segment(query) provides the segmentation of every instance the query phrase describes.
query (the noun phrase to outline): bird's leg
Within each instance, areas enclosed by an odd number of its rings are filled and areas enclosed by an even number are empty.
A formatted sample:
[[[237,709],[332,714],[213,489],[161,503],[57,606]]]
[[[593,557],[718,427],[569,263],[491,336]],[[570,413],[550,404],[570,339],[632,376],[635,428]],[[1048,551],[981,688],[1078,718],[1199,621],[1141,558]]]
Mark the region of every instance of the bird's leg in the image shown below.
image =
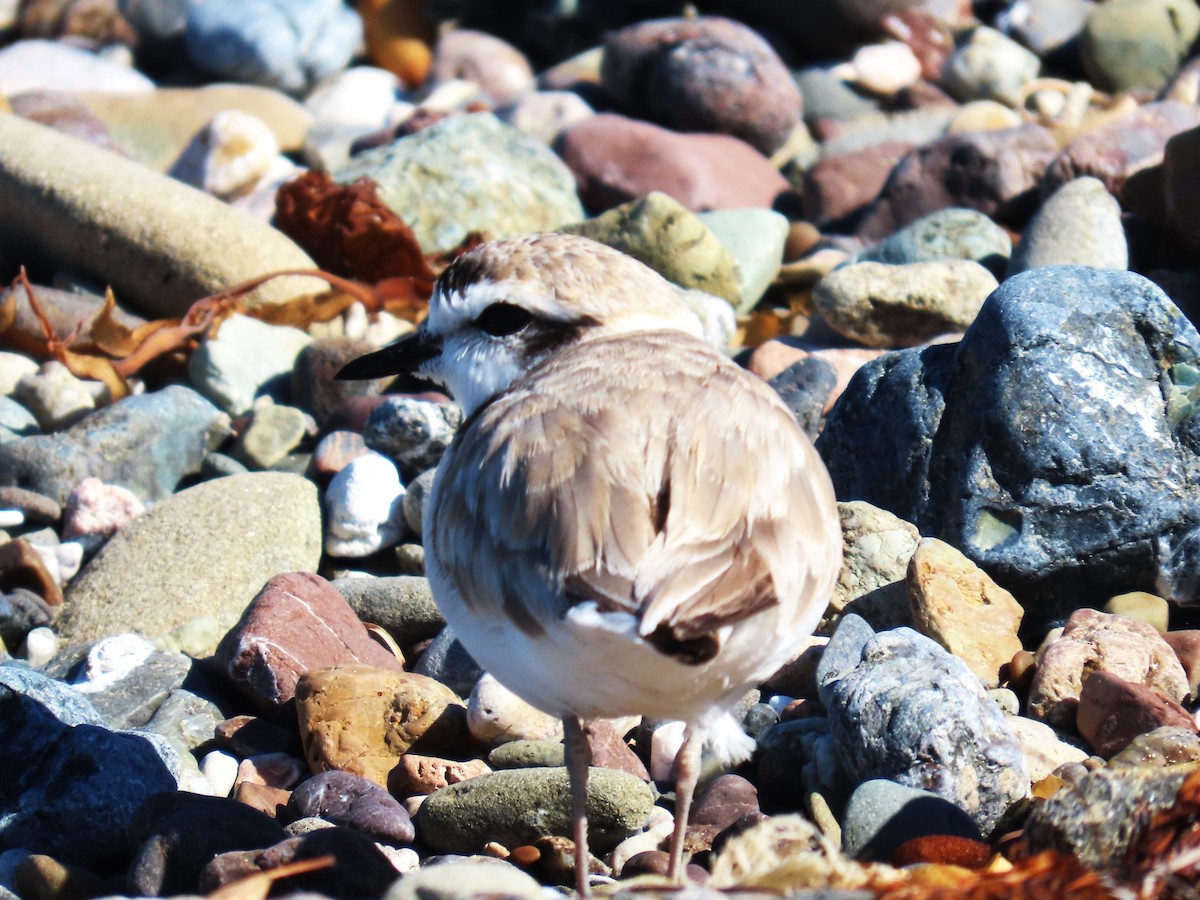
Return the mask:
[[[590,860],[587,841],[587,780],[592,758],[590,744],[578,717],[571,715],[563,717],[565,753],[572,798],[573,837],[575,845],[575,865],[576,889],[581,898],[591,898],[588,878]]]
[[[670,848],[668,878],[680,885],[684,879],[684,863],[683,858],[684,842],[691,804],[700,773],[701,763],[702,740],[689,725],[675,761],[676,779],[675,823]]]

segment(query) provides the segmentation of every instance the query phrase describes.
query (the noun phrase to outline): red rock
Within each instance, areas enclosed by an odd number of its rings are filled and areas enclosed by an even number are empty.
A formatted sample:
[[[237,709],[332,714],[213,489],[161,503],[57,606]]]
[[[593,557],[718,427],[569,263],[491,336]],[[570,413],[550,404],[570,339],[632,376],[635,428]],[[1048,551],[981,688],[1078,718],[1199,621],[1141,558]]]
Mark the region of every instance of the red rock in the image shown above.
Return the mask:
[[[912,144],[900,142],[887,142],[864,149],[843,153],[823,158],[807,171],[804,178],[803,205],[806,217],[819,226],[825,226],[856,214],[875,200],[884,186],[894,166],[913,148]]]
[[[403,797],[415,795],[426,795],[449,785],[459,783],[493,771],[483,760],[456,761],[406,752],[388,774],[387,787],[394,796]]]
[[[919,863],[933,863],[958,866],[969,869],[983,869],[996,854],[994,850],[986,843],[955,835],[927,835],[904,841],[893,853],[890,861],[893,866],[903,867]]]
[[[602,82],[621,112],[681,131],[712,132],[736,136],[768,156],[781,147],[801,120],[802,102],[800,91],[786,66],[767,42],[745,25],[718,16],[693,19],[665,19],[644,22],[615,31],[606,38],[601,73]]]
[[[290,797],[290,792],[280,788],[249,782],[242,782],[235,787],[233,798],[237,801],[275,818],[281,808],[286,808]]]
[[[1098,755],[1107,758],[1123,749],[1136,737],[1163,726],[1185,728],[1193,732],[1197,730],[1193,717],[1179,704],[1147,686],[1131,683],[1103,670],[1089,674],[1083,683],[1076,715],[1076,727]]]
[[[292,788],[308,773],[304,762],[291,754],[273,752],[254,755],[242,760],[238,769],[236,785],[244,783],[258,784],[285,790]]]
[[[718,831],[724,830],[748,815],[760,812],[757,789],[746,779],[736,774],[726,774],[718,777],[708,784],[696,798],[689,820],[691,824],[715,826]]]
[[[788,182],[761,153],[737,138],[716,134],[676,133],[659,126],[613,114],[599,114],[564,131],[554,145],[575,176],[583,203],[595,213],[656,191],[666,193],[692,211],[748,207],[769,208],[791,196]]]
[[[315,475],[321,477],[331,477],[355,459],[369,452],[362,435],[353,431],[340,430],[329,432],[318,444],[312,456],[312,470]]]
[[[298,678],[313,669],[356,663],[392,670],[402,670],[402,662],[373,639],[340,593],[327,580],[310,573],[287,573],[271,579],[246,610],[238,624],[224,637],[216,653],[216,660],[238,686],[268,709],[276,709],[293,700]]]
[[[594,720],[585,724],[584,731],[588,738],[592,753],[592,765],[605,768],[615,769],[632,775],[646,782],[650,781],[649,773],[639,757],[628,745],[611,720]]]
[[[1027,124],[1014,129],[948,135],[925,144],[908,153],[894,168],[878,198],[865,213],[856,231],[858,237],[869,242],[879,241],[901,227],[931,212],[951,206],[973,208],[1001,221],[1022,218],[1030,213],[1036,203],[1036,188],[1046,168],[1058,152],[1058,146],[1049,131],[1037,125]]]

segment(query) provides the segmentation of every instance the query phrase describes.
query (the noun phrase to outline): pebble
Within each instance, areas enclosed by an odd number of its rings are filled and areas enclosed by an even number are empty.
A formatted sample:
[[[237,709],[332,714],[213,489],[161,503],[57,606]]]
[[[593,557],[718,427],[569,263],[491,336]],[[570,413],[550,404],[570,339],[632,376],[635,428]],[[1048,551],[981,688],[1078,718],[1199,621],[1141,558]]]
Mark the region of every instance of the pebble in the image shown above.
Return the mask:
[[[294,790],[288,802],[289,812],[296,818],[315,816],[337,825],[349,827],[361,832],[374,840],[397,844],[411,843],[415,836],[413,825],[403,806],[383,788],[368,779],[344,771],[332,770],[316,774]]]
[[[304,159],[313,166],[330,172],[339,168],[349,160],[351,147],[357,139],[398,124],[405,111],[412,108],[398,99],[403,88],[400,79],[390,71],[372,66],[353,66],[327,77],[309,93],[304,102],[305,108],[312,114],[313,122],[304,140]]]
[[[553,229],[584,217],[570,171],[544,144],[505,124],[490,113],[449,116],[423,130],[379,148],[359,154],[334,173],[339,182],[348,183],[365,176],[377,181],[379,197],[411,227],[424,252],[446,252],[462,243],[469,233],[478,233],[486,239]]]
[[[1056,727],[1071,728],[1075,723],[1085,675],[1101,670],[1129,682],[1156,690],[1171,700],[1182,701],[1189,689],[1186,673],[1172,649],[1152,626],[1132,619],[1082,608],[1072,615],[1060,636],[1046,644],[1039,652],[1038,665],[1031,686],[1028,707],[1030,715]]]
[[[779,56],[760,35],[740,23],[720,17],[704,17],[693,19],[662,19],[635,24],[605,36],[601,81],[620,112],[683,132],[716,132],[740,138],[767,156],[780,149],[800,120],[802,105],[801,93]]]
[[[116,532],[127,525],[146,510],[143,504],[130,490],[118,485],[106,484],[98,478],[91,477],[82,479],[72,490],[63,508],[63,540],[77,541],[88,550],[95,550]]]
[[[423,535],[423,523],[425,506],[436,475],[436,467],[423,472],[410,482],[403,500],[403,509],[404,517],[410,531],[419,538]]]
[[[925,835],[949,835],[975,840],[981,837],[978,827],[969,815],[957,806],[934,793],[883,779],[871,779],[860,784],[851,795],[842,818],[842,849],[850,857],[862,860],[888,861],[901,844]]]
[[[435,467],[451,441],[462,419],[461,410],[456,405],[403,396],[389,396],[371,413],[363,429],[364,440],[370,449],[390,459],[399,467],[401,475],[411,477]]]
[[[737,257],[705,223],[703,219],[666,194],[655,191],[642,198],[617,206],[595,217],[567,227],[562,230],[596,240],[634,257],[680,287],[722,297],[731,304],[738,304],[742,296],[741,271]]]
[[[871,637],[863,647],[859,664],[827,684],[830,728],[845,767],[854,779],[888,778],[906,786],[930,791],[964,809],[985,836],[1001,825],[1010,808],[1027,798],[1031,786],[1018,741],[998,708],[987,699],[981,684],[965,665],[929,639],[905,627]],[[930,722],[946,722],[948,717],[954,719],[954,727],[930,728]]]
[[[326,491],[327,526],[325,549],[331,556],[356,558],[368,556],[385,547],[392,546],[400,539],[405,525],[403,511],[404,489],[394,463],[387,457],[375,452],[370,452],[351,461],[335,475]]]
[[[87,383],[71,374],[65,365],[55,360],[50,360],[43,365],[39,372],[22,377],[13,390],[13,397],[27,408],[35,417],[41,430],[51,432],[67,428],[96,408],[96,398]]]
[[[286,399],[286,388],[300,352],[312,342],[312,338],[299,329],[269,324],[248,316],[234,315],[224,321],[216,333],[207,335],[189,358],[188,371],[192,384],[221,410],[231,415],[240,415],[252,409],[256,397],[266,395],[282,400]]]
[[[467,854],[479,852],[490,840],[509,848],[531,843],[542,837],[571,834],[566,768],[538,768],[499,771],[446,787],[425,799],[414,822],[423,841],[437,852]],[[589,848],[599,854],[606,853],[645,824],[654,802],[649,786],[631,774],[593,767],[588,777],[587,810],[589,825]]]
[[[977,100],[995,100],[1015,108],[1019,104],[1021,88],[1037,77],[1041,66],[1040,58],[1027,48],[997,30],[981,25],[973,31],[967,41],[959,46],[947,59],[940,73],[940,83],[953,97],[962,102]]]
[[[965,663],[987,688],[996,687],[1000,684],[1000,671],[1023,646],[1017,634],[1024,612],[1012,594],[995,583],[986,573],[949,544],[927,537],[919,543],[909,563],[907,582],[914,628],[932,638]]]
[[[1079,55],[1085,70],[1098,88],[1115,92],[1139,88],[1157,89],[1163,86],[1183,60],[1200,30],[1200,9],[1187,0],[1111,0],[1096,6],[1089,14],[1079,37]]]
[[[472,857],[460,859],[452,857],[435,865],[424,867],[395,881],[382,900],[452,900],[457,897],[496,893],[519,900],[545,900],[545,890],[536,880],[511,863],[488,857]]]
[[[800,425],[811,438],[815,438],[819,431],[823,415],[837,386],[837,374],[830,364],[814,356],[806,356],[770,379],[769,383],[788,407]]]
[[[1093,0],[1017,0],[998,17],[997,25],[1004,33],[1009,34],[1040,57],[1045,58],[1066,45],[1081,32],[1089,14],[1095,7]]]
[[[389,577],[352,577],[335,579],[332,584],[342,595],[360,620],[385,628],[401,646],[409,646],[436,636],[445,625],[434,599],[428,580],[418,576],[393,576]]]
[[[1166,600],[1154,594],[1142,591],[1135,591],[1112,596],[1104,605],[1101,611],[1138,620],[1150,625],[1162,635],[1167,636],[1170,605]]]
[[[820,702],[827,707],[833,700],[833,688],[835,684],[858,666],[861,662],[864,649],[877,633],[865,619],[853,613],[848,613],[842,616],[822,653],[814,674]]]
[[[467,739],[466,710],[462,700],[443,684],[421,675],[401,671],[396,667],[384,668],[355,664],[310,670],[301,676],[296,686],[296,709],[305,758],[314,773],[336,769],[359,775],[385,787],[398,760],[414,746],[420,755],[459,751]]]
[[[1195,730],[1197,726],[1192,716],[1181,704],[1142,684],[1130,682],[1102,669],[1098,669],[1085,676],[1080,692],[1076,717],[1076,727],[1097,755],[1107,758],[1126,748],[1134,738],[1160,727],[1171,727]]]
[[[747,314],[761,299],[777,274],[783,259],[784,247],[790,230],[787,218],[779,213],[769,210],[750,209],[746,210],[720,210],[700,214],[701,221],[733,255],[737,263],[739,289],[735,311],[739,314]]]
[[[772,208],[789,190],[788,182],[763,155],[735,137],[717,134],[677,133],[653,124],[610,113],[601,113],[565,129],[553,146],[574,174],[580,199],[589,210],[599,212],[659,190],[693,211],[736,208]]]
[[[897,265],[863,262],[836,269],[820,280],[813,292],[813,302],[822,319],[841,334],[867,346],[883,348],[913,346],[941,335],[963,331],[973,322],[984,302],[998,284],[994,276],[979,264],[969,260],[943,260]]]
[[[1046,723],[1012,713],[1007,720],[1020,744],[1026,768],[1034,785],[1049,777],[1062,766],[1082,763],[1089,758],[1089,754],[1079,747],[1064,740]]]
[[[237,777],[238,784],[258,784],[287,791],[296,786],[308,773],[303,761],[289,754],[283,753],[266,753],[253,756],[241,761],[238,768]]]
[[[271,468],[283,462],[315,428],[315,423],[299,409],[291,406],[277,405],[268,398],[264,398],[256,403],[250,422],[238,436],[234,448],[234,456],[251,470]]]
[[[75,47],[63,42],[40,39],[24,39],[10,44],[0,51],[0,78],[6,97],[37,90],[70,92],[81,91],[100,91],[123,94],[143,93],[155,90],[154,82],[136,70],[79,47]]]
[[[914,147],[911,143],[903,141],[885,141],[865,148],[826,153],[804,172],[802,182],[803,207],[806,218],[826,230],[840,230],[854,221],[880,194],[897,163]]]
[[[388,777],[389,789],[392,793],[403,797],[428,795],[449,785],[460,783],[491,772],[492,768],[481,760],[455,761],[408,752],[402,756]],[[561,752],[556,765],[563,765]]]
[[[88,698],[110,727],[117,729],[142,728],[153,716],[171,692],[180,688],[191,673],[192,661],[180,653],[158,650],[136,634],[123,634],[106,638],[92,645],[87,653],[83,670],[71,680],[73,687]],[[45,668],[48,673],[56,673],[53,662]]]
[[[901,91],[914,85],[920,80],[922,67],[919,59],[909,46],[901,41],[887,41],[882,43],[867,45],[856,50],[852,59],[834,70],[839,77],[852,82],[861,90],[880,97],[892,97]]]
[[[562,739],[562,718],[541,711],[530,705],[489,674],[485,674],[476,683],[467,701],[467,722],[472,738],[485,747],[495,747],[507,742],[521,740],[541,741]]]
[[[56,626],[65,641],[78,642],[98,639],[118,631],[135,630],[150,636],[168,631],[204,612],[231,626],[265,582],[279,572],[315,570],[320,556],[320,515],[314,486],[299,476],[277,473],[254,473],[215,480],[189,488],[163,501],[116,533],[69,587],[63,613]]]
[[[237,757],[223,750],[212,750],[204,755],[200,763],[200,767],[211,788],[211,795],[217,797],[227,797],[231,794],[239,772],[239,761]]]
[[[1007,232],[986,215],[971,208],[949,207],[926,215],[895,232],[882,241],[856,254],[852,259],[857,262],[876,262],[897,265],[942,260],[974,260],[999,277],[1012,253],[1012,241]]]
[[[1129,251],[1120,207],[1116,198],[1109,193],[1099,179],[1087,176],[1068,181],[1047,198],[1026,228],[1009,262],[1008,271],[1009,276],[1041,266],[1078,264],[1098,268],[1127,269],[1129,262]]]
[[[572,91],[540,90],[522,95],[496,111],[498,117],[508,124],[548,145],[552,145],[561,133],[567,128],[586,120],[596,113],[583,97]]]
[[[466,79],[479,85],[487,102],[494,107],[507,106],[535,89],[535,78],[528,59],[516,48],[507,42],[490,34],[470,29],[453,29],[440,36],[435,48],[430,74],[434,83],[460,79]]]
[[[1190,629],[1164,633],[1163,637],[1172,648],[1183,667],[1188,679],[1189,695],[1193,700],[1200,696],[1200,631]]]

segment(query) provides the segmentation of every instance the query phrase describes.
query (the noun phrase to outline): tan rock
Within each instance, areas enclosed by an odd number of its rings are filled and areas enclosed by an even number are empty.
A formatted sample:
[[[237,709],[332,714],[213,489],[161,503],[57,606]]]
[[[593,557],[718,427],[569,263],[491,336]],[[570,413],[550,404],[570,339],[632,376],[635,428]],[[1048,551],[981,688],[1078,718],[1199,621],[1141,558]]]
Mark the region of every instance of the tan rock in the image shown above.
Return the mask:
[[[459,783],[493,771],[484,760],[455,761],[437,757],[410,754],[403,756],[392,771],[388,786],[390,791],[397,796],[428,795],[448,785]]]
[[[999,586],[981,569],[951,545],[928,537],[920,542],[909,563],[907,581],[914,627],[938,642],[967,665],[988,688],[999,685],[999,671],[1022,647],[1017,632],[1024,612],[1011,593]]]
[[[467,702],[467,722],[472,738],[487,747],[494,747],[513,740],[561,740],[563,735],[561,720],[534,707],[515,694],[489,674],[485,673],[476,683]]]
[[[910,624],[911,619],[904,581],[910,559],[920,539],[916,527],[888,512],[863,501],[839,502],[844,548],[843,565],[826,613],[818,631],[826,634],[831,632],[844,613],[849,612],[862,616],[877,631]]]
[[[442,750],[461,749],[467,741],[465,706],[460,698],[437,680],[412,673],[385,670],[363,665],[348,665],[314,670],[304,675],[297,684],[296,697],[300,735],[309,766],[315,772],[339,769],[363,776],[385,787],[399,760],[415,745],[419,752],[434,754]]]
[[[1140,591],[1135,591],[1112,596],[1103,607],[1105,612],[1124,616],[1144,622],[1155,628],[1162,635],[1168,631],[1170,604],[1163,598],[1151,593]]]
[[[1068,763],[1081,763],[1090,757],[1086,751],[1065,741],[1049,726],[1042,722],[1022,716],[1011,716],[1006,721],[1015,734],[1020,745],[1031,781],[1035,784],[1048,776],[1061,765]]]
[[[1094,671],[1105,671],[1132,683],[1149,687],[1176,701],[1184,700],[1189,690],[1187,675],[1173,649],[1151,625],[1122,616],[1103,613],[1092,609],[1081,609],[1073,613],[1059,637],[1044,644],[1039,653],[1039,662],[1031,687],[1028,705],[1029,714],[1056,727],[1069,729],[1074,726],[1084,677]]]

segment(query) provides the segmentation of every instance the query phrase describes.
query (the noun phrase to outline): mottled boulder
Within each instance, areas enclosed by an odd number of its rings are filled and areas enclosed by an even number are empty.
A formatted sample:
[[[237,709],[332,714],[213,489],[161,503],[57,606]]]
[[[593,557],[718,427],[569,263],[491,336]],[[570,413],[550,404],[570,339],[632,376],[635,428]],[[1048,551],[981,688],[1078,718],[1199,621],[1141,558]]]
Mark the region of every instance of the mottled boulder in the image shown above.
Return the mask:
[[[1020,600],[1030,620],[1042,622],[1120,589],[1152,591],[1181,603],[1200,603],[1200,414],[1200,335],[1158,288],[1135,273],[1077,267],[1046,267],[1011,277],[991,295],[959,344],[898,351],[864,365],[833,409],[818,444],[840,499],[862,499],[890,511],[961,550]]]

